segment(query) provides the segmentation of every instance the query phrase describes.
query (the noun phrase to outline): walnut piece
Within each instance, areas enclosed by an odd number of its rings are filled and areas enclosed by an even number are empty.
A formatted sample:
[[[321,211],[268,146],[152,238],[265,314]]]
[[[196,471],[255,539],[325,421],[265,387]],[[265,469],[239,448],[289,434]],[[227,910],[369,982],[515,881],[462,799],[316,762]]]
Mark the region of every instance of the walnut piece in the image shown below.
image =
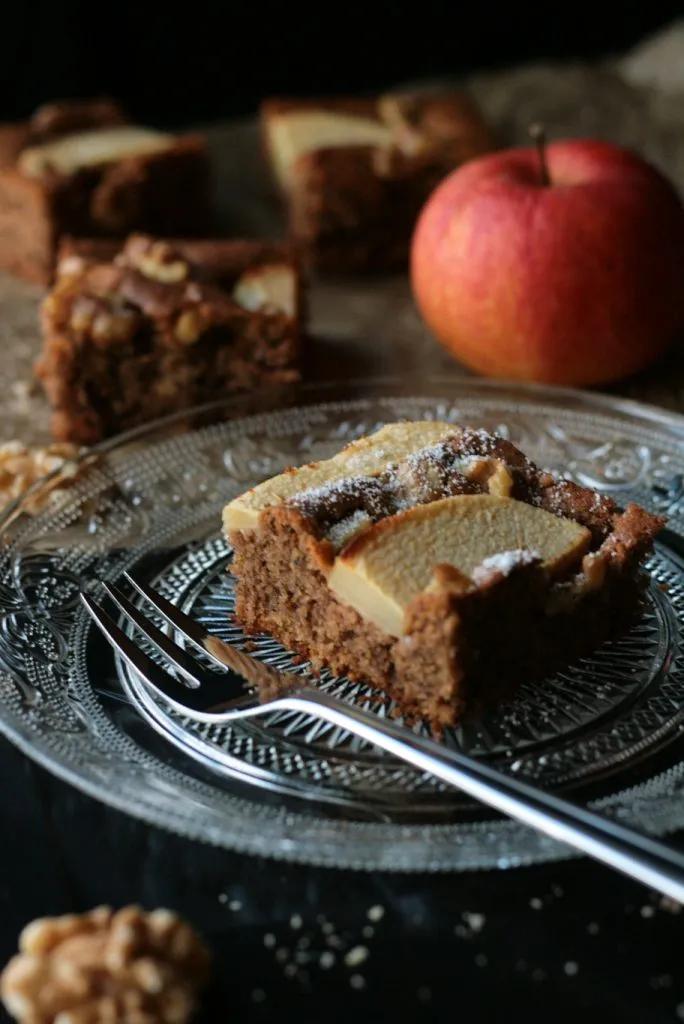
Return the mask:
[[[184,345],[191,345],[198,341],[202,333],[208,325],[207,319],[200,307],[193,307],[182,312],[176,321],[174,333],[177,340]]]
[[[101,906],[85,914],[39,919],[26,926],[19,939],[20,952],[9,962],[0,978],[0,995],[7,1010],[21,1024],[186,1024],[197,1006],[197,994],[208,977],[210,954],[193,929],[171,911],[160,909],[147,913],[135,905],[117,911]]]
[[[72,483],[79,470],[75,460],[79,452],[78,446],[68,443],[54,443],[44,447],[29,447],[16,440],[0,443],[0,509],[20,496],[30,486],[48,474],[56,470],[61,472],[28,499],[25,507],[32,515],[47,506],[50,495]]]
[[[189,264],[180,257],[172,245],[163,241],[156,241],[143,236],[134,235],[128,241],[118,260],[123,265],[132,266],[149,279],[162,284],[175,284],[184,280],[188,277],[190,269]]]

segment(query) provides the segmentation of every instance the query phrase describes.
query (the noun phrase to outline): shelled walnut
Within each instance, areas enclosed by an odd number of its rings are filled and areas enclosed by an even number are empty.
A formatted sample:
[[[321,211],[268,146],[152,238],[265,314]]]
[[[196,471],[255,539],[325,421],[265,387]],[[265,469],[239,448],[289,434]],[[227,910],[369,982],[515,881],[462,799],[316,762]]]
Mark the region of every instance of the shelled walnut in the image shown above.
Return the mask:
[[[121,266],[131,266],[135,268],[146,277],[161,284],[175,284],[185,280],[189,276],[190,268],[188,262],[180,257],[177,251],[171,243],[150,239],[144,236],[134,235],[128,241],[118,259]]]
[[[22,1024],[186,1024],[196,1008],[198,992],[207,980],[211,955],[192,928],[171,911],[160,909],[148,913],[134,905],[115,912],[110,907],[99,907],[87,913],[35,920],[22,931],[19,944],[20,952],[9,962],[0,978],[0,994],[7,1010]]]
[[[56,477],[39,490],[27,501],[26,508],[31,514],[38,512],[47,504],[50,494],[71,484],[79,469],[75,461],[80,449],[76,445],[69,443],[56,443],[43,447],[29,447],[17,440],[0,443],[0,509],[24,493],[26,489],[48,474],[56,470],[60,471]]]

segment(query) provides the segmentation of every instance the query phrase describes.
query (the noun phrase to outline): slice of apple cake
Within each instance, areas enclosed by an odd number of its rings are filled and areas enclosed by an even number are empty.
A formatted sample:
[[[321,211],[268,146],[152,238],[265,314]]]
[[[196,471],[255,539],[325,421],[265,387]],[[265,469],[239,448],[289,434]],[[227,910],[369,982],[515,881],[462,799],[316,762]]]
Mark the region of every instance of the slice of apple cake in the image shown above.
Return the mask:
[[[287,211],[291,236],[306,263],[333,274],[385,271],[406,265],[415,220],[428,195],[445,176],[466,161],[493,149],[493,137],[473,101],[458,90],[449,89],[403,90],[369,98],[339,97],[315,99],[273,98],[265,100],[260,110],[266,155]]]
[[[385,689],[406,716],[424,718],[438,734],[468,711],[508,695],[522,678],[540,674],[590,648],[625,626],[636,611],[644,576],[638,570],[664,520],[631,503],[623,511],[609,498],[539,469],[508,440],[482,431],[431,421],[392,424],[352,443],[329,460],[289,470],[241,495],[224,509],[224,527],[235,552],[231,570],[237,578],[236,617],[249,632],[265,631],[310,660],[312,665]]]

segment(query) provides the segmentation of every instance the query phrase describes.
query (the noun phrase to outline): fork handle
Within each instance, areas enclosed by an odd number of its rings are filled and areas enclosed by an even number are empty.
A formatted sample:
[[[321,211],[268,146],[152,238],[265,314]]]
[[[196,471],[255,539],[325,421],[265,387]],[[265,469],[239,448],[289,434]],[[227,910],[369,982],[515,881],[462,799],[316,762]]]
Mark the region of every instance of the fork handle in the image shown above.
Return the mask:
[[[318,690],[303,690],[277,699],[278,706],[311,713],[349,731],[417,768],[434,776],[459,789],[483,803],[543,833],[576,849],[679,902],[684,904],[684,853],[670,845],[512,776],[459,752],[448,750],[429,738],[410,732],[404,727],[351,705],[343,704],[336,698]]]

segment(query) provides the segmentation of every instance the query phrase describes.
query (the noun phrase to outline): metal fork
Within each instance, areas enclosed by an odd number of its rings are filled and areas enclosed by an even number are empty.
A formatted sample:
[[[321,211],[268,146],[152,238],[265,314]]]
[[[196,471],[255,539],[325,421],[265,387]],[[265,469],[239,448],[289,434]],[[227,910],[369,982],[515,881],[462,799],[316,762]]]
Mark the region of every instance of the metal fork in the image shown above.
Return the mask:
[[[317,689],[302,686],[298,676],[275,670],[205,632],[199,624],[150,587],[126,573],[129,583],[180,636],[206,654],[221,669],[228,667],[261,690],[261,701],[242,684],[238,693],[225,673],[206,668],[158,627],[118,587],[104,583],[103,588],[121,611],[174,668],[180,678],[175,678],[137,646],[112,617],[88,595],[82,592],[81,601],[114,649],[148,686],[154,695],[181,714],[199,722],[219,724],[269,714],[279,709],[305,712],[344,729],[457,788],[481,802],[568,845],[684,904],[684,853],[665,842],[642,833],[459,752],[454,751],[395,722],[379,717]],[[263,699],[270,689],[272,698]]]

